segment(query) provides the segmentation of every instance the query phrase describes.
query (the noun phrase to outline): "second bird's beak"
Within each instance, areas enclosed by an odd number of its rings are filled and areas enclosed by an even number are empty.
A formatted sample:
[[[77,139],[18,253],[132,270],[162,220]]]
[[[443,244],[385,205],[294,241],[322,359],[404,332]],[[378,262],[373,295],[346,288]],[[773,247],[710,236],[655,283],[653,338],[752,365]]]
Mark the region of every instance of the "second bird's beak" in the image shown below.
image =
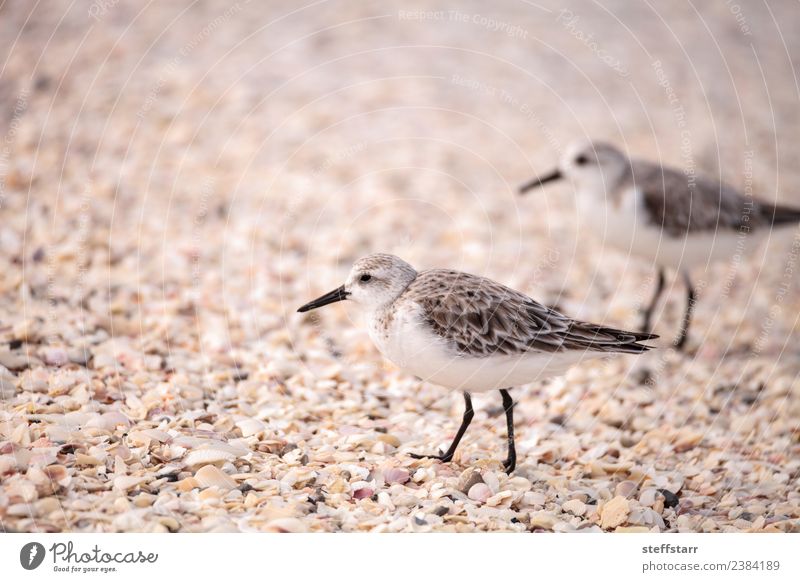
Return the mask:
[[[333,303],[347,299],[347,297],[350,293],[345,290],[345,286],[343,285],[338,288],[300,307],[297,311],[302,313]]]
[[[524,194],[530,190],[541,186],[549,182],[557,180],[563,177],[559,169],[557,169],[552,172],[542,177],[537,177],[525,183],[519,187],[519,193]]]

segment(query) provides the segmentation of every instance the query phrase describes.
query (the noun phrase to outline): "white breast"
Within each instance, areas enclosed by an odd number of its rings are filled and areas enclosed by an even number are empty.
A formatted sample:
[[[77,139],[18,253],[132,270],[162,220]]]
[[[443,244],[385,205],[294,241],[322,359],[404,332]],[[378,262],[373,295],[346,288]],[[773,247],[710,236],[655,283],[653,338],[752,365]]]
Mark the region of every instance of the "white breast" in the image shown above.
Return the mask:
[[[404,302],[397,306],[392,315],[380,311],[366,314],[370,337],[382,355],[399,367],[423,379],[429,379],[447,361],[453,357],[444,340],[430,331],[423,319],[421,307],[414,302]]]

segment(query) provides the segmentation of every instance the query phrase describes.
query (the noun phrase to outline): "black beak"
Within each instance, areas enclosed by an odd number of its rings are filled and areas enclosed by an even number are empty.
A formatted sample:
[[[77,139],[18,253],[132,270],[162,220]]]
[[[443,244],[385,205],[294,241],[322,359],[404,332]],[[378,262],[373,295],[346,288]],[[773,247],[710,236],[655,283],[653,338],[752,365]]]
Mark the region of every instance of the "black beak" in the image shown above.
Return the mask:
[[[347,299],[348,293],[345,289],[344,284],[338,288],[300,307],[297,311],[302,313],[314,309],[333,303]]]
[[[543,184],[563,178],[561,172],[557,169],[552,172],[542,177],[537,177],[525,183],[519,187],[519,193],[523,194],[530,190],[545,185]]]

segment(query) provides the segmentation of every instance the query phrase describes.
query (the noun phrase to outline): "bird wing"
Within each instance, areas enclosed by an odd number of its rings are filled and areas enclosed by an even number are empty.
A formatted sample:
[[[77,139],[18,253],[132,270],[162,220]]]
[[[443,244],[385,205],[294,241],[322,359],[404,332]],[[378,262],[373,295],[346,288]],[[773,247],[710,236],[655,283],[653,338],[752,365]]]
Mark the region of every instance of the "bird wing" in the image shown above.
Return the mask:
[[[420,273],[406,291],[409,298],[421,306],[425,318],[436,334],[452,345],[460,355],[479,357],[498,355],[519,355],[533,351],[550,353],[572,350],[639,353],[650,348],[635,342],[658,337],[653,335],[628,332],[577,321],[539,303],[519,292],[488,279],[456,271],[436,269]]]
[[[676,170],[645,162],[634,162],[631,167],[630,184],[641,193],[649,222],[662,229],[670,236],[685,236],[690,233],[716,231],[720,229],[736,230],[745,227],[752,228],[762,226],[764,221],[758,202],[743,195],[729,185],[704,178],[691,176]]]

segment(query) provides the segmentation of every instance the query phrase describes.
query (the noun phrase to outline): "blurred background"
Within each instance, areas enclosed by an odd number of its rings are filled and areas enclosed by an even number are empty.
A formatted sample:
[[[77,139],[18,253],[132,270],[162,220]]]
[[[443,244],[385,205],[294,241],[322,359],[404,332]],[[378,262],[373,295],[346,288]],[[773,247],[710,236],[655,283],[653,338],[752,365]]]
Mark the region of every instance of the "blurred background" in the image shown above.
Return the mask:
[[[119,412],[128,422],[163,428],[162,416],[175,426],[243,437],[235,422],[249,415],[268,423],[277,441],[312,444],[319,426],[362,426],[366,403],[384,408],[379,417],[394,419],[412,404],[373,399],[374,393],[400,398],[420,386],[383,364],[349,309],[336,308],[309,319],[293,314],[298,305],[340,284],[353,260],[369,252],[395,252],[420,269],[442,265],[490,276],[579,317],[627,327],[639,326],[638,307],[651,296],[652,268],[595,244],[576,224],[571,188],[565,183],[519,198],[516,185],[553,167],[567,143],[577,138],[605,139],[634,155],[709,174],[771,201],[800,205],[798,5],[792,1],[691,3],[506,1],[502,2],[186,2],[138,3],[97,0],[91,3],[4,2],[0,9],[0,359],[4,392],[3,438],[22,448],[39,438],[68,443],[74,424],[53,418],[26,425],[18,413],[75,414],[79,424]],[[789,455],[797,449],[796,391],[797,255],[784,245],[763,261],[721,266],[697,275],[701,290],[691,356],[666,355],[640,377],[657,378],[658,398],[619,368],[606,372],[611,391],[590,398],[568,390],[520,408],[528,426],[559,415],[582,420],[587,436],[597,414],[613,417],[609,430],[645,435],[649,426],[629,426],[634,415],[684,430],[693,424],[716,448],[770,433],[775,448],[743,455]],[[29,530],[34,516],[54,529],[78,527],[80,509],[53,517],[6,512],[19,499],[5,492],[5,523]],[[444,439],[454,401],[444,390],[424,401],[431,432]],[[675,292],[664,309],[654,331],[672,336],[683,308],[683,291]],[[759,408],[725,390],[733,385],[774,398]],[[107,469],[128,477],[153,467],[109,464]],[[73,494],[85,479],[68,470]],[[106,527],[120,529],[145,528],[135,521]],[[408,435],[425,432],[406,418]],[[621,377],[631,392],[614,392]],[[193,529],[215,528],[196,518]]]
[[[103,264],[106,276],[143,290],[193,286],[197,292],[218,288],[217,301],[256,302],[236,307],[250,321],[282,317],[286,309],[255,307],[269,295],[294,303],[308,294],[311,281],[333,281],[354,258],[372,251],[396,252],[420,267],[444,265],[480,272],[560,301],[583,301],[592,284],[593,306],[575,306],[602,318],[606,300],[617,310],[614,291],[639,286],[640,266],[594,245],[573,229],[572,194],[566,184],[521,200],[514,191],[520,181],[552,167],[567,142],[584,136],[609,140],[631,153],[711,174],[741,187],[747,173],[758,196],[797,204],[798,151],[790,144],[800,126],[796,69],[798,38],[782,29],[797,17],[793,2],[770,2],[748,11],[731,2],[702,6],[682,2],[659,8],[620,2],[458,4],[325,2],[310,5],[201,2],[146,6],[99,0],[89,5],[31,10],[25,3],[6,3],[2,9],[3,187],[4,258],[27,264],[30,286],[43,285],[48,262],[57,294],[74,297],[79,264],[90,279]],[[638,276],[622,278],[608,266],[619,262]],[[250,290],[232,295],[221,293],[225,284]],[[48,260],[31,260],[41,247]],[[20,269],[3,269],[12,282]]]

